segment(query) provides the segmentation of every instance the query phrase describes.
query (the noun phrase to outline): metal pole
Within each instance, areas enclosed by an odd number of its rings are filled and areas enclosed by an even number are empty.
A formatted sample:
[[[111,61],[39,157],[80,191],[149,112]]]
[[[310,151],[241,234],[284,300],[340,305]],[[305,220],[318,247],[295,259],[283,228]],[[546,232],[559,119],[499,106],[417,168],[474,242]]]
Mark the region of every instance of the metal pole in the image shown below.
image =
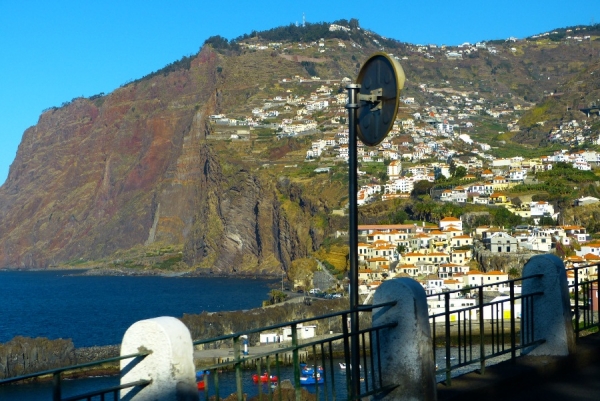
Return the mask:
[[[356,131],[357,119],[357,110],[359,106],[357,99],[357,95],[361,86],[358,84],[351,84],[347,86],[348,94],[348,104],[345,106],[348,110],[349,120],[349,141],[348,146],[349,168],[349,250],[350,272],[350,291],[351,329],[351,370],[351,399],[358,399],[360,392],[360,349],[358,331],[359,333],[359,315],[357,310],[359,305],[358,290],[358,236],[357,195],[357,135]]]

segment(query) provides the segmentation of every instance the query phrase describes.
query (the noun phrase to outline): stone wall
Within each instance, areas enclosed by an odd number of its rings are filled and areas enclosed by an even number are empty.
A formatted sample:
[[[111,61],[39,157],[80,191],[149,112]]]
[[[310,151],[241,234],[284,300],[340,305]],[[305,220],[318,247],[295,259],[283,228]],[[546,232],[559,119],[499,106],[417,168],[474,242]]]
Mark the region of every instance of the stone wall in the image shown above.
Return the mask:
[[[50,340],[46,338],[30,338],[18,336],[6,343],[0,345],[0,379],[18,376],[66,366],[80,364],[114,357],[119,355],[119,345],[76,349],[70,339],[65,339]],[[108,369],[105,365],[102,369]]]

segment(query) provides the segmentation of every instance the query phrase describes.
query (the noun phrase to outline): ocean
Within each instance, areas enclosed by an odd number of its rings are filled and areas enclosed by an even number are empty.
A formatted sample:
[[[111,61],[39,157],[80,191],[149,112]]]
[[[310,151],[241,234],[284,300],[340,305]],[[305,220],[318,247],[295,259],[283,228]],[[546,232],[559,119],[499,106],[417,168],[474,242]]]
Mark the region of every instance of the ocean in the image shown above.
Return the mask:
[[[139,320],[161,316],[181,317],[185,314],[198,314],[204,311],[213,312],[250,309],[261,306],[263,300],[267,299],[273,280],[199,277],[121,276],[84,276],[75,271],[0,271],[0,343],[5,343],[16,336],[72,339],[75,347],[102,346],[120,344],[123,336],[128,327]]]

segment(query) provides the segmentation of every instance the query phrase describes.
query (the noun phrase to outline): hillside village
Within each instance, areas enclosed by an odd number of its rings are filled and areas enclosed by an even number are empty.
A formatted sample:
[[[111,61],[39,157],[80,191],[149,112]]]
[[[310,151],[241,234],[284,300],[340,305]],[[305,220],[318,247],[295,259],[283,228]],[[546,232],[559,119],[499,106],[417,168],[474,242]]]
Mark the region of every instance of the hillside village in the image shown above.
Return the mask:
[[[567,265],[575,266],[600,261],[600,242],[594,242],[583,226],[555,225],[538,225],[543,217],[559,222],[560,215],[548,201],[513,202],[503,191],[520,184],[537,182],[536,173],[551,170],[556,163],[567,163],[577,170],[590,171],[600,163],[600,153],[593,150],[569,151],[571,145],[600,145],[600,133],[592,130],[589,122],[590,110],[582,110],[577,120],[568,121],[550,129],[549,141],[562,144],[565,148],[538,158],[515,157],[507,158],[493,157],[491,144],[472,139],[482,121],[492,120],[508,132],[519,130],[518,119],[532,104],[525,102],[499,103],[494,99],[474,91],[456,91],[445,81],[438,87],[424,83],[412,83],[424,101],[420,103],[412,96],[403,96],[397,120],[387,138],[377,147],[370,148],[358,143],[358,164],[380,164],[385,166],[385,175],[372,176],[358,169],[363,182],[357,195],[359,205],[399,198],[408,198],[419,181],[434,183],[440,178],[451,178],[456,170],[462,168],[464,173],[462,184],[431,192],[432,198],[441,202],[466,203],[504,207],[512,213],[536,223],[507,229],[500,227],[479,227],[473,232],[465,233],[460,218],[444,217],[437,224],[364,225],[358,228],[363,241],[359,245],[359,281],[364,292],[374,289],[385,279],[402,276],[417,278],[430,294],[448,290],[459,290],[468,286],[506,281],[515,272],[474,270],[474,246],[478,244],[493,253],[506,254],[521,252],[552,252],[557,243],[568,246],[575,242],[582,245],[575,255],[565,259]],[[277,139],[310,135],[314,138],[306,152],[306,161],[319,160],[333,165],[348,162],[348,136],[345,86],[351,82],[350,78],[323,80],[319,77],[294,75],[279,82],[280,92],[252,109],[251,115],[233,118],[224,114],[210,116],[216,138],[238,141],[248,140],[255,130],[271,130]],[[457,47],[408,45],[410,57],[461,59],[477,52],[518,51],[516,47],[502,48],[484,43],[465,43]],[[292,55],[296,51],[312,48],[322,53],[361,46],[351,41],[321,39],[310,43],[299,43],[295,47],[277,42],[241,45],[256,52],[276,50]],[[590,36],[570,32],[566,40],[577,42],[590,41]],[[597,278],[597,267],[577,279],[581,281]],[[600,201],[593,197],[582,197],[576,204],[583,205]],[[313,173],[329,173],[331,167],[317,167]],[[408,58],[389,54],[401,63]],[[509,38],[505,42],[517,44],[519,39]],[[330,30],[348,29],[332,24]],[[490,290],[502,291],[507,289],[490,287]],[[544,37],[557,32],[539,35]]]

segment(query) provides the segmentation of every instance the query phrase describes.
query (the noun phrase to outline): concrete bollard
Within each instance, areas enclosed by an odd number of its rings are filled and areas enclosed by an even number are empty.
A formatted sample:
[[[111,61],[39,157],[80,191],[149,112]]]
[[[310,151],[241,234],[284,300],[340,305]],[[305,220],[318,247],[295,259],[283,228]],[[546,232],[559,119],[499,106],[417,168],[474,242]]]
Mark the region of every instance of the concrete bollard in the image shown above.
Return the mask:
[[[144,358],[134,358],[121,360],[120,364],[121,374],[120,384],[130,383],[140,380],[152,380],[151,384],[141,389],[137,388],[121,389],[120,394],[121,400],[149,401],[151,400],[178,401],[198,400],[198,392],[195,380],[195,370],[193,360],[193,348],[191,336],[186,326],[178,319],[171,317],[160,317],[151,319],[139,321],[134,324],[126,331],[121,346],[121,355],[135,354],[144,349],[153,352]]]
[[[524,348],[521,354],[539,356],[543,355],[552,356],[564,356],[575,352],[575,339],[571,313],[567,280],[564,263],[557,256],[550,254],[532,256],[525,265],[523,271],[523,277],[541,273],[544,277],[524,280],[522,287],[522,296],[543,291],[543,295],[535,296],[533,300],[533,310],[531,311],[523,305],[522,310],[522,338],[529,338],[534,340],[545,339],[545,343],[538,346]],[[532,326],[527,322],[533,322]]]
[[[372,322],[373,326],[396,322],[399,324],[394,328],[382,330],[379,335],[379,344],[374,337],[374,349],[379,351],[380,355],[375,351],[375,367],[381,362],[381,371],[383,386],[399,384],[392,392],[375,397],[375,399],[394,400],[419,400],[428,401],[437,400],[435,369],[426,295],[422,286],[413,279],[405,278],[385,280],[376,290],[373,300],[374,305],[397,300],[397,305],[390,308],[376,308],[373,312]]]

